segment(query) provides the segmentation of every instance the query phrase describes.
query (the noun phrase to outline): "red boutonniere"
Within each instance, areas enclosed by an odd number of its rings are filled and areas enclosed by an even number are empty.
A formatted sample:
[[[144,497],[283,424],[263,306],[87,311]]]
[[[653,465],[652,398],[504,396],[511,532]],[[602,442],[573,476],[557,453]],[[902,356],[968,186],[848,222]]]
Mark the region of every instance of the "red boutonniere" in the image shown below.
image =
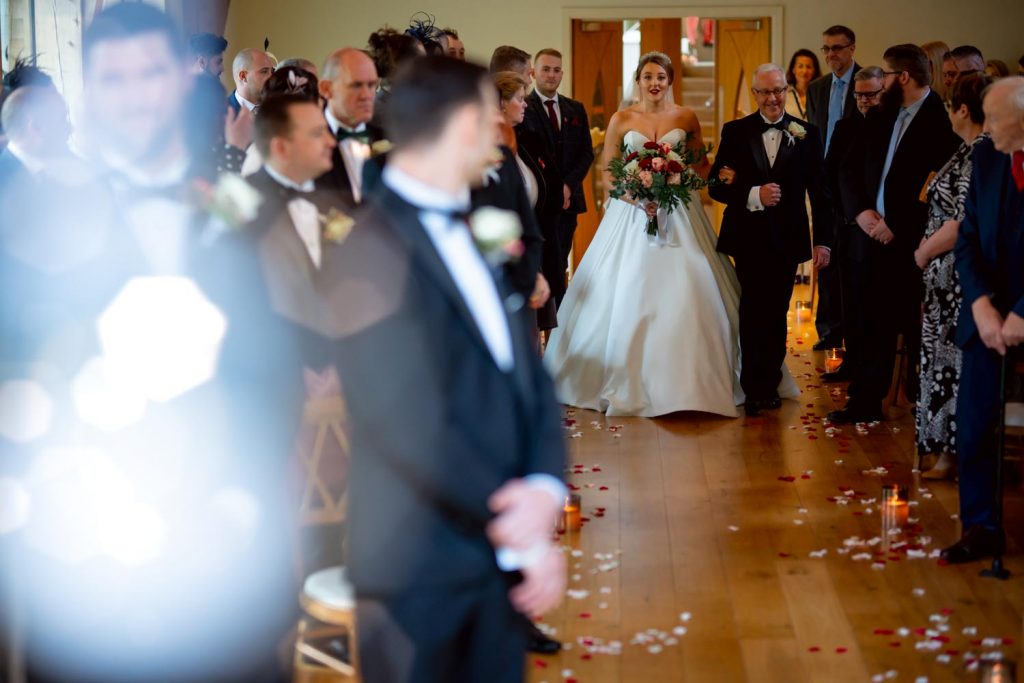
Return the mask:
[[[542,170],[543,170],[547,167],[543,158],[538,158],[538,163]]]

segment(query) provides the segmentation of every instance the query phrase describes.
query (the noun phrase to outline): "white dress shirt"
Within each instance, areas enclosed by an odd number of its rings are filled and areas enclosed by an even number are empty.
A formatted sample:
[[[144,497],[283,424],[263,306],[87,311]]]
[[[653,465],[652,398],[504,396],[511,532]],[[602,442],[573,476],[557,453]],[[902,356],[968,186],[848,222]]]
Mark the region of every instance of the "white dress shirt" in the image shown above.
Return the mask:
[[[356,202],[361,202],[361,187],[363,166],[371,153],[371,146],[353,138],[347,138],[337,143],[350,183],[353,196]],[[333,115],[328,106],[325,110],[325,117],[332,132],[336,137],[340,129],[352,133],[362,133],[366,131],[366,123],[361,123],[353,129],[346,126]]]
[[[254,111],[257,105],[254,103],[249,101],[239,94],[236,89],[235,96],[240,105],[244,107],[251,112]]]
[[[298,235],[316,268],[321,266],[322,258],[320,218],[319,210],[313,202],[300,196],[288,201],[287,208]],[[298,184],[277,171],[268,164],[263,167],[271,178],[282,186],[304,193],[311,193],[314,189],[314,180],[308,180],[302,184]]]
[[[504,372],[512,372],[514,365],[511,331],[497,286],[486,263],[475,244],[471,233],[465,226],[455,224],[450,215],[452,211],[463,210],[470,205],[469,187],[457,195],[448,194],[426,184],[389,164],[383,171],[383,182],[394,192],[411,204],[420,208],[419,219],[470,312],[497,366]],[[527,566],[540,559],[548,549],[549,541],[546,537],[522,553],[505,547],[496,550],[497,562],[502,569],[509,571]],[[559,504],[564,500],[567,492],[565,485],[555,477],[545,474],[532,474],[523,478],[528,484],[548,492]]]
[[[558,130],[560,130],[562,122],[562,118],[560,110],[559,97],[557,91],[554,97],[547,97],[543,95],[538,91],[538,95],[541,101],[545,117],[548,117],[548,107],[546,103],[549,101],[554,101],[554,109],[558,125]]]
[[[773,167],[776,158],[782,142],[783,132],[774,128],[770,128],[762,133],[763,142],[770,166]],[[760,199],[759,195],[760,185],[751,187],[748,197],[747,209],[753,212],[766,210]],[[761,117],[766,124],[775,124],[781,122],[786,114],[784,114],[776,121],[770,121],[762,115]]]

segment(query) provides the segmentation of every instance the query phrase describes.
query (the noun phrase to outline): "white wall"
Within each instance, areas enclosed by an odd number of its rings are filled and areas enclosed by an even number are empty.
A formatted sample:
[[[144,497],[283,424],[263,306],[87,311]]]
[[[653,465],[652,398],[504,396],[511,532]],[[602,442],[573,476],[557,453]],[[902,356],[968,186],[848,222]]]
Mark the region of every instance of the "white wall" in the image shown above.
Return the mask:
[[[264,36],[269,37],[276,57],[305,56],[319,63],[332,49],[343,46],[364,47],[369,34],[385,24],[404,29],[411,15],[424,9],[435,15],[440,26],[455,26],[464,39],[469,57],[485,63],[496,45],[512,44],[532,52],[544,47],[555,47],[569,54],[567,16],[587,18],[586,9],[563,10],[581,5],[602,9],[622,7],[622,18],[665,8],[667,15],[686,16],[688,6],[709,5],[709,1],[684,4],[655,3],[639,8],[621,0],[525,0],[499,2],[495,0],[385,0],[234,0],[231,4],[226,30],[229,63],[235,52],[245,47],[262,47]],[[853,0],[778,0],[774,2],[739,0],[734,3],[754,7],[781,7],[784,16],[782,54],[787,57],[798,47],[819,48],[822,28],[842,22],[858,33],[858,61],[863,64],[878,63],[886,45],[944,39],[951,47],[963,43],[977,44],[988,58],[999,58],[1013,65],[1024,50],[1024,3],[1020,0]]]

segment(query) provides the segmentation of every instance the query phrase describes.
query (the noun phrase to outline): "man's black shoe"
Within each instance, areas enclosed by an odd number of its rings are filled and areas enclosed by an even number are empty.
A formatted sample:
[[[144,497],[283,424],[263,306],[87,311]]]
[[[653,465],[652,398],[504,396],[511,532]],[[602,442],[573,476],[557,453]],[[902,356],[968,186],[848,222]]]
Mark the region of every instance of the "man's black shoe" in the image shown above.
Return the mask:
[[[767,398],[760,401],[760,405],[761,409],[765,410],[769,410],[778,409],[781,407],[781,398],[774,396],[776,397]]]
[[[530,622],[528,633],[527,650],[534,653],[546,655],[551,655],[561,651],[562,645],[560,642],[547,636],[538,629],[534,623]]]
[[[1004,552],[1005,548],[1005,540],[1002,534],[994,530],[976,526],[968,530],[958,542],[942,550],[940,558],[951,564],[961,564],[995,556]]]
[[[844,382],[849,382],[852,378],[852,371],[848,370],[846,366],[842,365],[838,370],[831,372],[826,372],[821,375],[821,380],[827,383]]]
[[[760,415],[762,405],[761,401],[753,399],[748,399],[743,403],[746,416],[751,417]]]
[[[826,419],[833,424],[849,424],[873,422],[882,420],[883,416],[880,410],[866,410],[848,407],[840,410],[832,411],[827,415]]]

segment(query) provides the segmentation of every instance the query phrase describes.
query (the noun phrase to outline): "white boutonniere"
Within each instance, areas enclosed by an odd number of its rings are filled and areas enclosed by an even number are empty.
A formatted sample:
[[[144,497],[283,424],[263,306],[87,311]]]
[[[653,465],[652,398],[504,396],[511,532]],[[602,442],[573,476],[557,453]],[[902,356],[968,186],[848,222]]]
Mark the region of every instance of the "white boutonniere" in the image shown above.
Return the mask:
[[[350,216],[332,207],[326,215],[320,213],[318,217],[323,227],[323,237],[326,241],[338,244],[343,243],[350,233],[356,221]]]
[[[517,261],[522,255],[525,249],[521,240],[522,228],[518,215],[514,212],[490,207],[483,207],[473,212],[469,219],[470,228],[476,245],[487,261],[493,266],[498,266],[510,261]]]
[[[375,157],[387,153],[393,149],[393,145],[389,140],[384,139],[374,142],[370,147],[371,157]]]
[[[794,145],[796,140],[803,140],[806,136],[807,132],[805,128],[795,121],[791,121],[784,132],[786,135],[790,146]]]
[[[197,181],[194,186],[203,208],[229,228],[238,228],[255,219],[263,199],[261,194],[239,175],[230,173],[222,173],[214,186],[202,181]]]

